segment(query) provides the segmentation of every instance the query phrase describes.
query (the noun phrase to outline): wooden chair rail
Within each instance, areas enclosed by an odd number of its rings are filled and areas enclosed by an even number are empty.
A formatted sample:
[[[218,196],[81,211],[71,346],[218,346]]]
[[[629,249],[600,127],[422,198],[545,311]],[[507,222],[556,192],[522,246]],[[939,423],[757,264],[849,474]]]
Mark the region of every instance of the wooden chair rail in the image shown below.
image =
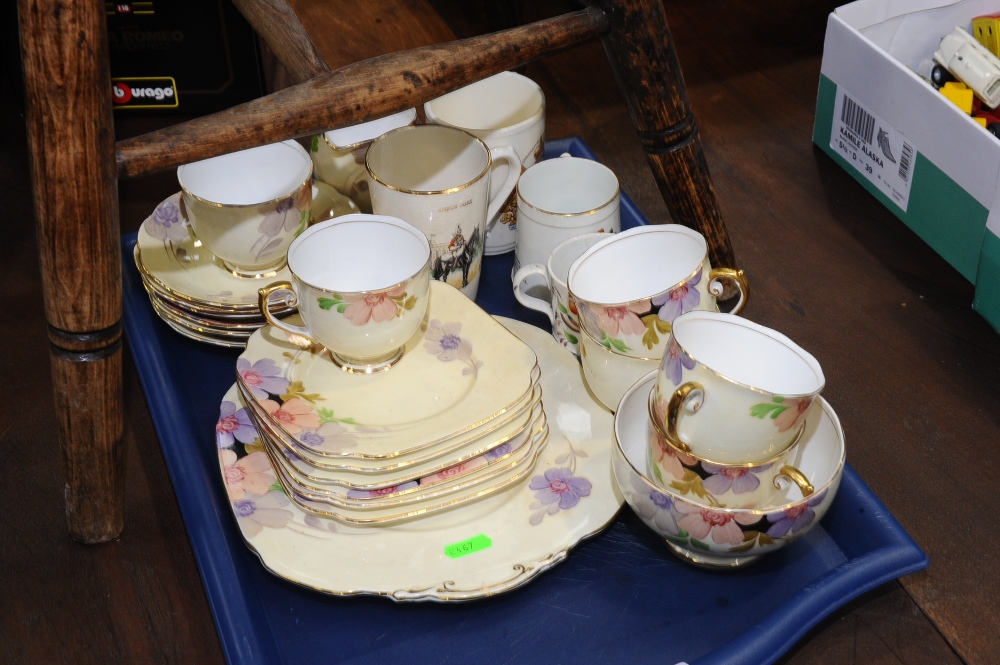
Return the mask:
[[[356,63],[224,111],[117,143],[119,177],[132,177],[280,140],[304,136],[370,120],[418,106],[445,93],[494,74],[524,65],[541,57],[599,37],[607,31],[608,23],[602,10],[591,8],[494,34],[382,56]]]
[[[233,0],[234,4],[275,55],[278,61],[286,70],[294,82],[299,83],[330,72],[330,68],[315,48],[297,16],[285,0]]]

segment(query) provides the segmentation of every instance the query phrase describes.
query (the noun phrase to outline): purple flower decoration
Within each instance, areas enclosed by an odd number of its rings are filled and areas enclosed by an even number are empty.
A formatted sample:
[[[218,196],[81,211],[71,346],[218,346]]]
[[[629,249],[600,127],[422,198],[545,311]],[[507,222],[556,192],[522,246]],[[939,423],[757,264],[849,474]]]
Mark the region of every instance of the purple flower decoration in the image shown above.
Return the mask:
[[[768,514],[766,519],[772,524],[767,531],[768,536],[781,537],[787,535],[792,535],[807,528],[815,518],[815,513],[812,508],[822,502],[826,495],[825,490],[812,496],[808,501],[799,503],[786,510]]]
[[[443,323],[436,319],[429,322],[425,335],[425,348],[428,352],[437,356],[439,360],[446,362],[458,359],[465,361],[470,361],[472,354],[472,346],[471,342],[461,337],[461,322],[455,322]]]
[[[736,494],[742,494],[754,491],[760,486],[760,478],[755,474],[770,468],[771,464],[763,465],[752,470],[748,468],[740,467],[723,466],[702,461],[702,468],[711,475],[703,481],[704,488],[712,494],[718,496],[730,491]]]
[[[274,395],[280,395],[289,387],[289,380],[280,376],[281,371],[274,361],[268,358],[261,359],[251,365],[247,359],[241,357],[237,361],[237,371],[248,389],[257,400],[265,400],[269,398],[269,394]]]
[[[686,354],[679,346],[672,336],[663,360],[663,368],[667,376],[674,385],[680,385],[682,381],[683,368],[693,369],[695,365],[695,361]]]
[[[220,409],[220,417],[216,425],[216,436],[218,448],[231,448],[236,440],[245,443],[251,443],[257,438],[258,434],[245,409],[241,408],[237,410],[234,402],[222,401]]]
[[[571,470],[567,468],[553,468],[546,471],[543,476],[534,476],[528,486],[535,491],[535,497],[542,505],[553,506],[558,502],[558,509],[563,510],[571,509],[578,504],[581,497],[589,496],[592,486],[591,482],[581,477],[574,477]]]
[[[310,431],[306,430],[298,434],[296,444],[301,444],[307,447],[315,448],[323,445],[325,439],[315,431]]]
[[[144,227],[147,233],[154,238],[161,240],[169,240],[173,242],[183,242],[189,238],[189,234],[181,216],[178,206],[171,201],[167,200],[158,205],[149,219],[144,222]]]
[[[283,528],[292,518],[294,513],[284,508],[290,502],[281,491],[270,491],[265,494],[257,497],[238,500],[232,503],[235,516],[239,525],[247,537],[252,537],[258,534],[264,527],[275,528]]]
[[[661,510],[669,510],[672,508],[673,502],[671,498],[660,492],[653,490],[649,492],[649,498],[652,504]]]
[[[689,280],[681,283],[666,293],[652,299],[652,304],[660,308],[658,312],[658,318],[665,321],[672,322],[674,318],[682,314],[695,309],[700,302],[700,294],[696,288],[702,277],[702,270],[700,266],[698,270]]]

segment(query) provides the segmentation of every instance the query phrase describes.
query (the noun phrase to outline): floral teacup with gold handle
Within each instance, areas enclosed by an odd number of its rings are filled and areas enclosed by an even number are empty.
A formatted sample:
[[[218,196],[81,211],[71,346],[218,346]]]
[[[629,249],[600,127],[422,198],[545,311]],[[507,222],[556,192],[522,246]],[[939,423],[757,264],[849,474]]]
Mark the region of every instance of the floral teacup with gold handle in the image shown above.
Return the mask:
[[[594,245],[570,267],[568,278],[570,297],[577,307],[582,329],[611,352],[638,358],[661,358],[666,349],[667,335],[676,316],[692,310],[716,310],[716,299],[723,291],[722,279],[732,279],[739,289],[740,298],[732,312],[739,312],[747,300],[748,286],[742,271],[724,268],[713,269],[709,264],[707,244],[703,236],[694,230],[678,225],[653,225],[632,228]]]
[[[667,443],[677,450],[713,464],[738,465],[766,462],[790,449],[801,436],[807,413],[826,383],[818,360],[784,335],[735,315],[693,310],[674,319],[667,349],[662,360],[651,399],[650,416]]]
[[[259,307],[270,324],[287,333],[293,342],[304,345],[318,344],[329,349],[334,363],[346,371],[370,373],[388,369],[401,357],[405,343],[420,327],[427,309],[430,274],[430,248],[425,235],[407,222],[391,217],[354,213],[312,226],[295,240],[288,250],[288,265],[293,280],[273,283],[259,290]],[[286,304],[297,307],[305,325],[297,326],[275,318],[267,308],[271,296],[282,291],[290,292],[285,296]]]

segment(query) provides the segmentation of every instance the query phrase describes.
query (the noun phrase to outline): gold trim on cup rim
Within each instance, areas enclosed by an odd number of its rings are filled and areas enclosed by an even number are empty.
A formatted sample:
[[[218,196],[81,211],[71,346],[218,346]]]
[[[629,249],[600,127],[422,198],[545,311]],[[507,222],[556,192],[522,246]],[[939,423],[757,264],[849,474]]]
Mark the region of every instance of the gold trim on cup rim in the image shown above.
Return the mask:
[[[753,468],[774,462],[790,452],[800,442],[805,430],[806,418],[800,425],[791,442],[784,448],[770,457],[760,461],[739,463],[721,462],[712,460],[693,453],[690,449],[684,450],[678,447],[665,433],[663,427],[656,415],[654,403],[656,399],[656,386],[654,382],[647,400],[649,419],[658,437],[676,452],[693,458],[701,462],[724,467]],[[809,404],[811,410],[813,405]]]
[[[569,288],[567,275],[567,289],[571,297],[573,297],[580,303],[591,303],[602,308],[617,307],[624,307],[647,300],[651,300],[656,297],[673,290],[679,285],[688,282],[697,273],[704,270],[708,257],[706,252],[706,254],[696,268],[686,277],[667,288],[657,292],[654,295],[642,297],[627,301],[604,303],[585,299],[578,296]],[[710,295],[715,296],[709,291]],[[612,234],[608,237],[614,237]]]
[[[685,349],[683,345],[679,342],[674,334],[672,325],[670,335],[681,351],[690,359],[697,363],[700,367],[729,383],[751,391],[765,395],[778,396],[786,398],[796,398],[817,397],[825,387],[825,376],[822,376],[822,382],[817,390],[807,393],[788,393],[771,391],[746,384],[735,380],[710,367],[696,358]],[[749,329],[759,333],[780,344],[793,353],[801,358],[800,354],[781,339],[774,337],[754,328]],[[739,327],[746,328],[735,321],[719,318],[721,319],[712,319],[730,325],[735,325]],[[740,319],[741,322],[748,323],[753,323],[745,319]],[[799,347],[800,350],[812,357],[806,350]],[[728,314],[725,316],[738,316],[733,314]],[[694,311],[708,311],[706,310],[691,310]],[[815,372],[811,366],[810,370]]]
[[[189,196],[199,202],[212,207],[221,208],[250,208],[275,204],[283,200],[296,196],[300,190],[307,186],[311,188],[313,177],[314,166],[307,150],[299,146],[303,150],[301,152],[283,142],[267,145],[284,145],[306,161],[303,162],[308,165],[308,174],[305,180],[296,186],[289,192],[271,200],[246,204],[224,203],[214,202],[200,197],[189,190],[182,181],[180,171],[191,164],[184,164],[178,167],[177,178],[183,195]]]
[[[418,117],[417,118],[416,108],[408,109],[414,112],[413,117],[409,122],[399,127],[393,127],[377,135],[351,144],[337,145],[331,142],[326,134],[348,128],[346,127],[320,132],[326,144],[333,150],[339,152],[347,152],[355,150],[366,144],[370,144],[383,135],[398,128],[413,126],[417,123]],[[398,113],[368,121],[370,123],[374,123],[385,119],[394,115],[401,115],[407,111],[402,111]],[[360,124],[369,124],[367,123],[357,123]]]
[[[545,210],[531,203],[524,198],[521,192],[521,185],[520,178],[515,188],[516,196],[519,202],[524,202],[525,206],[544,214],[557,217],[581,217],[595,214],[615,202],[620,197],[621,189],[619,180],[612,170],[599,162],[591,160],[584,160],[584,161],[595,164],[607,170],[616,179],[616,186],[614,194],[605,203],[585,211],[566,213],[562,213]],[[574,157],[569,155],[575,159],[584,159]]]
[[[483,141],[466,130],[448,125],[429,124],[431,125],[410,125],[394,129],[378,137],[372,142],[372,146],[377,142],[397,133],[424,128],[438,128],[460,132],[480,144],[486,152],[487,160],[486,166],[480,174],[464,184],[443,190],[416,190],[399,187],[384,181],[375,174],[370,164],[371,154],[371,145],[365,157],[365,168],[368,175],[379,184],[391,190],[414,195],[438,195],[449,194],[464,190],[475,184],[490,172],[493,159],[489,148]]]

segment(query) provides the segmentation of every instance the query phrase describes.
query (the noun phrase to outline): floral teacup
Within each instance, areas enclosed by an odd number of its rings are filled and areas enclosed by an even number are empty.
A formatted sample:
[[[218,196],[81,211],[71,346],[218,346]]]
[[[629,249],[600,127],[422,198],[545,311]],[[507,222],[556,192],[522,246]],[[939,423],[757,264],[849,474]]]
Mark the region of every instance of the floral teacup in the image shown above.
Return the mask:
[[[782,334],[737,316],[715,312],[693,311],[674,318],[667,349],[662,360],[651,400],[650,417],[667,442],[676,449],[715,464],[747,464],[767,462],[790,448],[801,435],[811,406],[826,384],[822,369],[814,357]]]
[[[328,349],[334,362],[346,371],[369,373],[388,369],[401,357],[404,344],[420,327],[427,307],[430,275],[430,249],[426,236],[413,226],[397,218],[354,213],[312,226],[295,240],[288,250],[288,264],[293,280],[277,282],[259,290],[259,307],[269,323],[285,332],[293,342],[306,346],[318,344]],[[296,306],[306,326],[297,326],[275,319],[267,306],[271,295],[282,291],[291,292],[284,298],[287,305]]]
[[[294,141],[286,141],[224,155],[180,166],[176,172],[182,189],[185,212],[196,235],[214,255],[222,261],[226,269],[238,276],[256,278],[276,272],[284,266],[286,251],[293,240],[309,224],[312,195],[312,163],[304,148]]]
[[[801,496],[794,484],[790,484],[775,496],[770,504],[755,508],[712,507],[656,482],[653,469],[648,467],[648,431],[647,396],[655,381],[652,372],[636,383],[623,399],[615,417],[615,444],[612,449],[612,470],[625,499],[640,519],[665,541],[673,553],[695,565],[719,569],[728,569],[745,566],[805,535],[821,520],[833,502],[841,481],[845,462],[844,434],[836,414],[825,400],[817,397],[817,406],[807,415],[805,431],[791,461],[816,489],[811,495]]]
[[[648,466],[650,474],[657,484],[697,503],[713,507],[756,508],[767,506],[782,489],[779,479],[795,483],[805,497],[811,495],[814,489],[803,473],[789,462],[798,448],[796,443],[772,459],[755,463],[732,465],[715,464],[677,450],[666,441],[656,424],[663,414],[653,414],[654,401],[650,399],[650,421],[648,429]],[[655,391],[650,390],[651,399]]]
[[[667,334],[675,317],[691,310],[716,310],[716,298],[724,291],[719,279],[726,278],[736,281],[741,296],[733,312],[739,312],[746,302],[747,283],[742,271],[723,268],[711,269],[708,258],[707,245],[703,236],[695,231],[681,225],[652,225],[632,228],[593,246],[571,266],[568,276],[569,293],[578,310],[582,329],[612,352],[639,358],[661,358],[666,348]]]

